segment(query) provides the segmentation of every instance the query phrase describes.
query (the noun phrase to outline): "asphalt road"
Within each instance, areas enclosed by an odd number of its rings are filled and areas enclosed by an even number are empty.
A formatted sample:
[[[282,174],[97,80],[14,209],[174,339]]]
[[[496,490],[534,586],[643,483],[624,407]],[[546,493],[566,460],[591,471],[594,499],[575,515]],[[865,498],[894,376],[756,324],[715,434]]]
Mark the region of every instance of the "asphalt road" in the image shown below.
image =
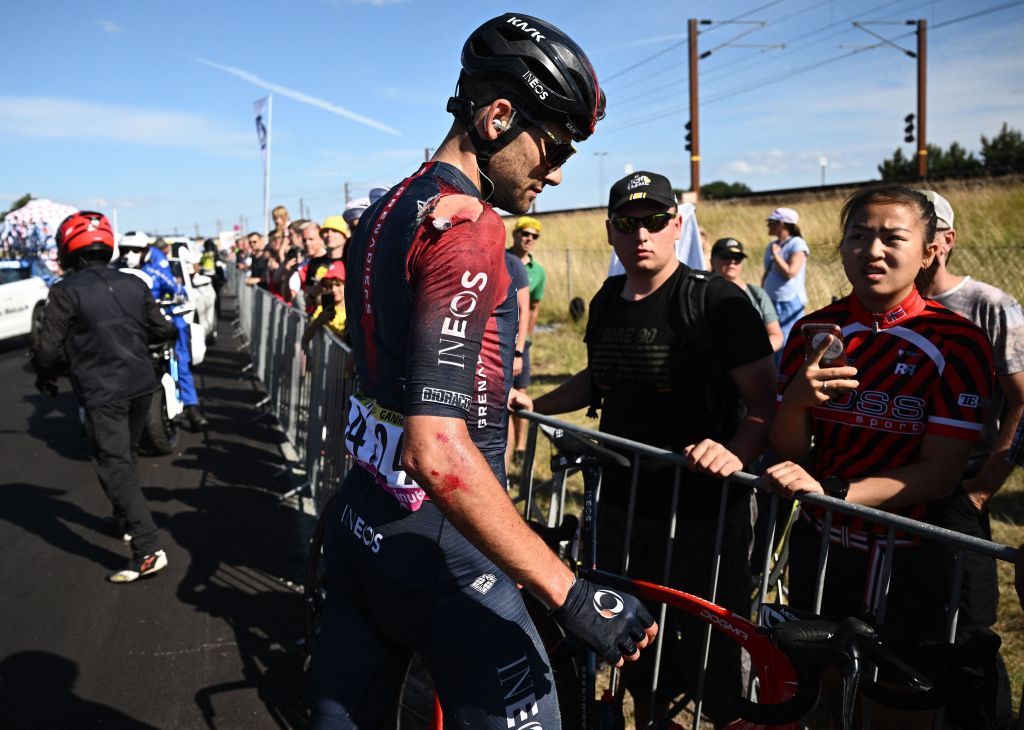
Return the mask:
[[[269,728],[302,726],[301,598],[294,584],[301,573],[310,518],[276,496],[289,486],[274,475],[281,466],[278,433],[264,420],[254,423],[252,405],[260,396],[251,382],[238,376],[247,359],[236,351],[229,326],[222,321],[220,341],[196,372],[200,397],[211,427],[204,433],[182,432],[174,455],[140,459],[140,478],[169,558],[169,566],[156,576],[125,585],[110,585],[104,577],[128,563],[128,546],[104,531],[103,519],[111,509],[97,482],[79,424],[77,405],[65,380],[57,398],[37,394],[25,359],[25,340],[0,343],[0,619],[0,726],[7,728]]]

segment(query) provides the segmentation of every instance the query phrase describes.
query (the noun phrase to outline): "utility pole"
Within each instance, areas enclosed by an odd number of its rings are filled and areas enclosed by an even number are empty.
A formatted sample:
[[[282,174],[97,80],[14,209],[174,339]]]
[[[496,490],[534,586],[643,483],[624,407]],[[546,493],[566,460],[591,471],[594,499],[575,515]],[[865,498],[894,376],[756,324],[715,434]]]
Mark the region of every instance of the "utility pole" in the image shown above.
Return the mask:
[[[691,17],[688,21],[689,60],[689,69],[690,147],[691,191],[699,198],[700,186],[700,158],[699,135],[698,75],[698,39],[697,28],[698,20]]]
[[[299,203],[299,218],[304,220],[305,216],[304,201],[300,196]]]
[[[424,160],[425,162],[429,162],[432,152],[432,148],[428,147],[427,146],[424,150]]]
[[[217,233],[219,234],[223,229],[222,222],[220,219],[217,219],[216,222]]]
[[[927,50],[927,19],[918,19],[916,23],[917,27],[917,119],[917,167],[918,177],[922,180],[926,179],[928,170],[926,126]]]
[[[347,206],[351,199],[350,194],[350,183],[345,181],[344,186],[344,197],[345,205]]]
[[[200,238],[200,232],[199,225],[197,222],[195,225],[195,238]]]

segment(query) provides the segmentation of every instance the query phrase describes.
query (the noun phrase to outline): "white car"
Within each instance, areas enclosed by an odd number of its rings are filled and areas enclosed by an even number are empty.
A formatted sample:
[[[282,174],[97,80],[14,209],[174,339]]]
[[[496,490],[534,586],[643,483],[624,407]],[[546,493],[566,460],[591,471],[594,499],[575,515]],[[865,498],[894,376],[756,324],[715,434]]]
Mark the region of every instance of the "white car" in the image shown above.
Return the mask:
[[[42,262],[22,260],[20,261],[0,261],[0,340],[27,335],[31,336],[39,326],[50,287],[43,276],[50,276],[50,272]]]

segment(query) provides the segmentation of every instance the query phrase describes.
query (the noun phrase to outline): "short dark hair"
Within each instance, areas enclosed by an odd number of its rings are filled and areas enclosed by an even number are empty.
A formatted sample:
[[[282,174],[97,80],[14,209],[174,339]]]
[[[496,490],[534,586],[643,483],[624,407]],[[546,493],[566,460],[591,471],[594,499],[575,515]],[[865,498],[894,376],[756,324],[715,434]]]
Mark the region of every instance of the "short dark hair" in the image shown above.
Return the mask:
[[[844,238],[852,216],[868,205],[874,203],[883,203],[903,205],[917,212],[925,227],[924,245],[930,244],[934,239],[938,220],[933,203],[922,193],[902,185],[883,183],[866,187],[853,193],[844,204],[840,216],[841,234]]]

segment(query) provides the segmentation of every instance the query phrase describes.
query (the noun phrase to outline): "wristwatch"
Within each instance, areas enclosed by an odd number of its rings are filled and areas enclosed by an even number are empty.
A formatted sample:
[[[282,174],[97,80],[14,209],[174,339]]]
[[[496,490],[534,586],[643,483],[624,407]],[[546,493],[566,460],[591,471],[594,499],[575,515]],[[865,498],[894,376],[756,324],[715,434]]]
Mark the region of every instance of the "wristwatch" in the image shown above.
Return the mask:
[[[824,493],[828,496],[842,500],[846,499],[850,486],[850,481],[847,479],[838,475],[832,475],[825,478],[821,483]]]
[[[515,350],[514,353],[514,357],[523,357],[524,355],[523,351],[519,350]]]

